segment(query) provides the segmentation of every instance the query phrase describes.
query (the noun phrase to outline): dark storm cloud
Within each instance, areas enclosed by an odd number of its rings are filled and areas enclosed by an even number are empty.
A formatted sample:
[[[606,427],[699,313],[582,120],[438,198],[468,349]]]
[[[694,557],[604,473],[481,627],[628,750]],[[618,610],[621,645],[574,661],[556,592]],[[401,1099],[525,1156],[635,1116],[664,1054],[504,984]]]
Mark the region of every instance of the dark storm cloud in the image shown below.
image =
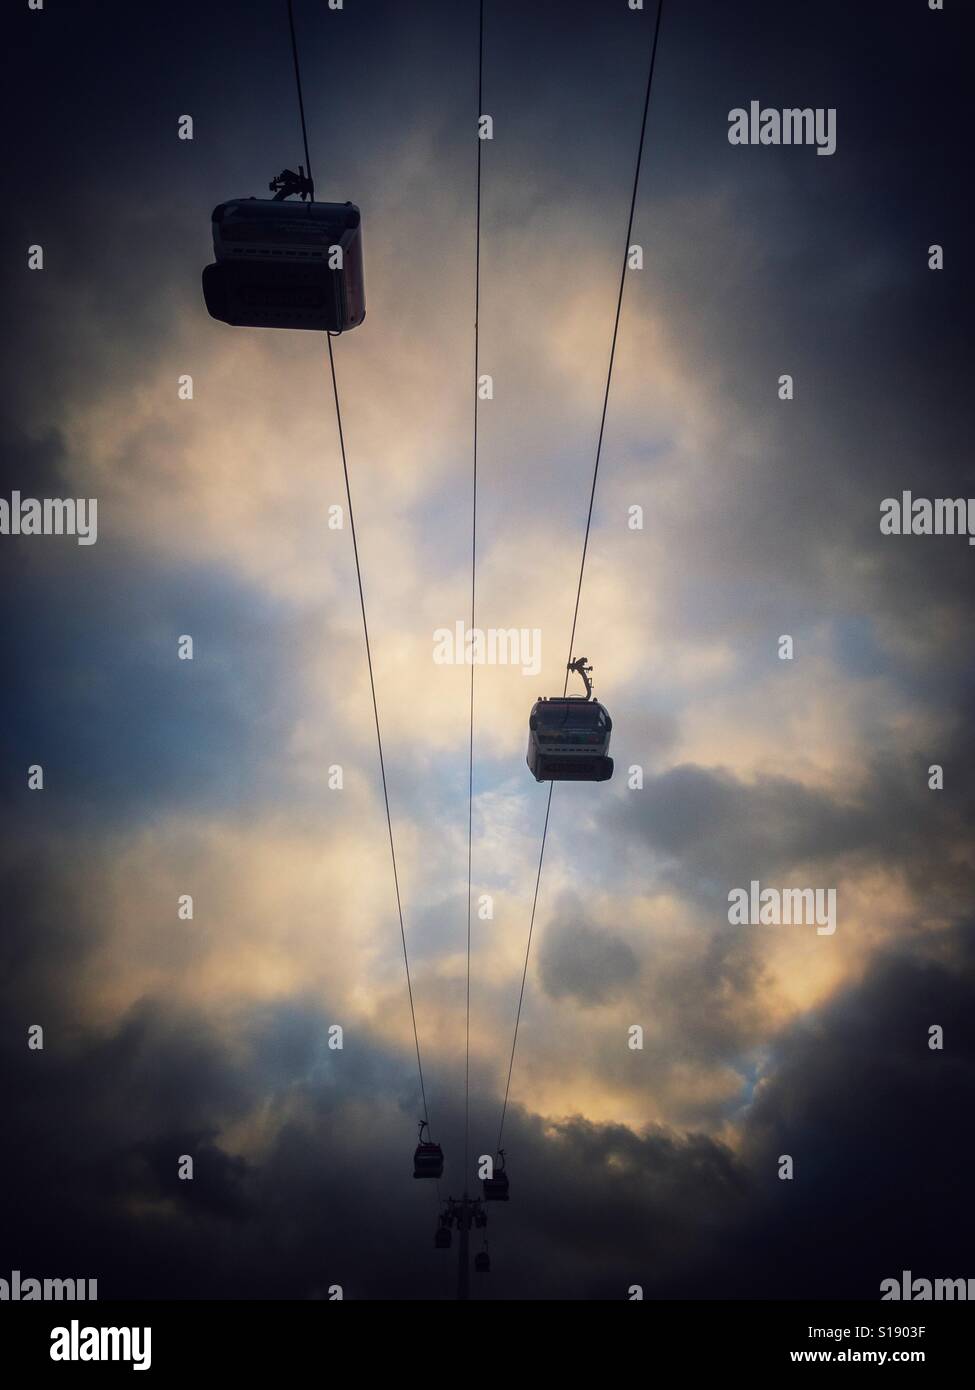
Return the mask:
[[[615,829],[629,840],[632,868],[645,848],[651,848],[664,875],[684,891],[707,900],[720,900],[733,887],[746,886],[752,878],[780,876],[799,866],[813,865],[822,873],[841,873],[845,867],[877,865],[905,875],[919,893],[972,887],[971,875],[956,854],[973,810],[972,775],[975,765],[967,731],[937,746],[938,761],[951,769],[952,789],[940,792],[928,788],[928,757],[893,746],[869,763],[866,778],[848,798],[783,777],[761,776],[748,782],[724,769],[682,764],[647,780],[642,791],[615,803],[611,813]]]
[[[24,496],[59,495],[59,489],[64,485],[64,443],[57,430],[51,430],[44,438],[34,439],[25,434],[12,419],[0,420],[0,493],[9,496],[10,489],[19,488]],[[0,553],[0,558],[9,565],[10,547],[8,543]],[[9,574],[11,579],[19,566],[10,565]],[[18,558],[23,563],[23,551]]]
[[[630,981],[638,971],[638,960],[626,941],[604,928],[594,928],[580,922],[569,921],[563,925],[550,927],[541,943],[538,959],[538,972],[543,989],[554,999],[570,996],[584,1005],[600,1004],[618,996],[621,987]]]
[[[0,555],[0,573],[11,577],[2,605],[7,648],[13,654],[0,703],[3,713],[0,743],[8,772],[0,796],[8,808],[45,819],[95,812],[103,824],[141,812],[235,804],[272,792],[280,776],[287,776],[287,758],[267,760],[268,748],[285,749],[296,712],[295,684],[281,681],[280,671],[294,667],[295,632],[303,620],[282,612],[276,602],[203,564],[177,571],[103,537],[95,547],[81,548],[68,537],[6,537]],[[45,768],[44,792],[27,793],[27,766],[37,763]],[[194,639],[193,661],[177,660],[177,639],[188,632]],[[57,451],[43,450],[49,472],[55,475]]]
[[[967,1276],[975,1230],[966,1194],[971,1089],[975,1076],[975,1030],[970,1019],[971,960],[957,970],[890,955],[860,985],[845,991],[811,1020],[799,1022],[777,1041],[766,1078],[745,1121],[743,1147],[737,1155],[701,1135],[679,1139],[652,1130],[641,1137],[621,1128],[570,1122],[541,1131],[521,1118],[507,1142],[513,1194],[509,1215],[519,1212],[519,1256],[538,1277],[554,1278],[556,1296],[623,1297],[629,1282],[642,1283],[647,1297],[878,1298],[881,1278],[907,1267]],[[945,1052],[928,1049],[928,1028],[935,1022],[945,1027]],[[778,1179],[778,1158],[788,1152],[796,1163],[795,1181]]]
[[[637,824],[652,844],[701,878],[712,880],[732,879],[750,864],[775,873],[801,858],[822,859],[857,850],[863,841],[862,819],[838,805],[834,798],[782,777],[761,777],[751,786],[727,771],[684,764],[672,768],[645,784],[634,819],[631,802],[624,803],[617,816],[632,828]]]
[[[772,1287],[770,1278],[756,1278],[753,1251],[777,1249],[793,1294],[876,1297],[881,1279],[905,1268],[928,1269],[940,1276],[969,1275],[975,1234],[965,1154],[971,1151],[971,1091],[975,1078],[975,1034],[971,1017],[972,955],[968,947],[957,971],[892,956],[880,961],[860,988],[852,989],[816,1017],[796,1027],[781,1050],[772,1082],[759,1092],[748,1121],[746,1161],[769,1177],[781,1152],[794,1156],[797,1177],[793,1183],[770,1182],[765,1214],[742,1239],[738,1262],[746,1273],[742,1294]],[[928,1030],[936,1023],[944,1029],[945,1050],[931,1051]]]
[[[340,1282],[349,1297],[448,1297],[451,1261],[432,1247],[433,1195],[409,1177],[414,1083],[408,1058],[393,1059],[366,1036],[348,1035],[343,1053],[326,1048],[324,1015],[313,1001],[294,1001],[220,1026],[196,1010],[147,998],[107,1034],[65,1033],[40,996],[33,1003],[48,1023],[45,1051],[29,1052],[20,1029],[5,1030],[2,1041],[5,1103],[18,1114],[17,1143],[2,1145],[3,1258],[11,1269],[98,1277],[101,1297],[308,1297]],[[482,1297],[624,1298],[630,1283],[642,1283],[647,1297],[877,1297],[880,1279],[907,1266],[943,1276],[966,1275],[973,1231],[967,1187],[975,1040],[970,1015],[970,958],[956,970],[893,956],[881,960],[865,980],[780,1038],[736,1153],[706,1135],[593,1124],[579,1117],[548,1124],[516,1107],[505,1130],[513,1200],[489,1220],[494,1273],[477,1290]],[[51,901],[26,926],[17,954],[17,979],[31,978],[28,957],[46,958],[57,949]],[[219,1132],[259,1113],[272,1122],[261,1144],[246,1159]],[[497,1109],[482,1090],[475,1099],[471,1123],[476,1153],[497,1122]],[[457,1133],[462,1112],[438,1093],[440,1128]],[[176,1180],[177,1161],[186,1152],[196,1159],[192,1184]],[[796,1162],[794,1182],[777,1179],[778,1157],[787,1152]],[[457,1155],[448,1148],[447,1191],[460,1192]],[[928,1049],[928,1028],[944,1027],[945,1051]],[[447,1096],[459,1097],[459,1075],[447,1076]],[[362,1124],[361,1094],[370,1095],[370,1118]]]
[[[72,1024],[78,1003],[73,982],[106,927],[92,904],[79,895],[72,871],[79,872],[74,844],[54,838],[42,818],[36,826],[21,822],[16,833],[11,823],[5,821],[2,866],[4,922],[0,938],[0,990],[7,1041],[13,1033],[20,1044],[30,1023],[43,1022],[44,1007],[51,1005]]]

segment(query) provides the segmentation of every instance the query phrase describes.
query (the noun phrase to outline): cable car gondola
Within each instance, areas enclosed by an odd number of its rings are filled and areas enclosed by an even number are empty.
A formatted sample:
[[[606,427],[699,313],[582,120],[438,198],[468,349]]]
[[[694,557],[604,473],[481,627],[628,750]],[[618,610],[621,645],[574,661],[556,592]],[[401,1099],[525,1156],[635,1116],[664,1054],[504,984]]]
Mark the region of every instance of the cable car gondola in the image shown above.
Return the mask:
[[[298,175],[287,169],[269,184],[276,191],[274,199],[243,198],[220,203],[211,214],[215,262],[203,270],[203,294],[210,316],[234,326],[284,328],[342,332],[361,324],[365,314],[360,211],[353,203],[313,202],[313,187],[300,165]],[[302,201],[284,201],[295,192]]]
[[[427,1121],[423,1120],[419,1122],[419,1141],[414,1156],[414,1171],[413,1175],[415,1179],[426,1178],[439,1179],[443,1173],[444,1162],[443,1153],[440,1145],[423,1139],[423,1133],[427,1126]]]
[[[493,1176],[482,1180],[483,1195],[485,1200],[496,1200],[505,1201],[509,1200],[509,1181],[505,1169],[504,1150],[498,1150],[498,1162],[494,1165]]]
[[[452,1235],[450,1224],[448,1220],[442,1217],[435,1233],[435,1248],[440,1249],[448,1249],[451,1247]]]
[[[490,1272],[490,1258],[485,1244],[485,1249],[476,1253],[474,1259],[474,1269],[476,1273],[486,1273]]]
[[[581,675],[586,687],[586,696],[540,698],[532,708],[529,721],[528,765],[537,781],[605,781],[612,777],[614,765],[608,754],[612,722],[606,708],[592,697],[591,668],[582,657],[568,663],[567,669]]]

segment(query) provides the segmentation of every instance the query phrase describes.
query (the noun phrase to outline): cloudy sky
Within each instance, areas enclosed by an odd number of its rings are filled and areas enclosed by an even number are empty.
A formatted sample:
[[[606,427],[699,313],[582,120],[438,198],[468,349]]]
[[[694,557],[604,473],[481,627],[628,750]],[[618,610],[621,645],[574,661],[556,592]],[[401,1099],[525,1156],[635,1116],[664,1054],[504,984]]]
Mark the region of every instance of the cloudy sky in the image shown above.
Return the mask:
[[[880,535],[883,498],[974,496],[962,4],[932,14],[924,0],[823,0],[813,16],[770,0],[666,0],[634,229],[645,266],[628,273],[576,642],[614,719],[612,782],[555,788],[505,1134],[513,1200],[491,1212],[489,1298],[623,1298],[634,1282],[650,1297],[876,1297],[885,1276],[974,1276],[969,1184],[972,1082],[973,564],[965,538]],[[3,19],[19,62],[6,98],[10,172],[3,235],[6,317],[1,495],[98,497],[98,541],[0,535],[5,672],[1,733],[3,1154],[0,1271],[99,1278],[100,1296],[313,1298],[339,1283],[349,1298],[450,1297],[455,1264],[432,1246],[438,1194],[410,1176],[419,1094],[349,529],[326,525],[345,493],[323,337],[229,327],[207,317],[200,288],[215,203],[255,193],[302,156],[284,0],[209,0],[196,6],[81,0]],[[368,317],[334,344],[431,1121],[447,1157],[441,1196],[464,1190],[468,667],[433,663],[433,633],[469,616],[477,12],[474,0],[347,0],[342,11],[295,0],[317,197],[362,208]],[[470,1026],[471,1154],[491,1153],[497,1135],[547,796],[525,768],[527,711],[538,694],[561,692],[655,13],[617,0],[486,0],[483,103],[496,135],[483,149],[480,359],[495,395],[479,407],[478,624],[540,630],[542,669],[476,668],[473,895],[493,898],[493,921],[473,920]],[[730,146],[727,113],[751,102],[836,109],[837,149]],[[749,883],[837,890],[836,927],[728,924],[728,892]],[[193,635],[194,661],[176,660],[179,635]]]

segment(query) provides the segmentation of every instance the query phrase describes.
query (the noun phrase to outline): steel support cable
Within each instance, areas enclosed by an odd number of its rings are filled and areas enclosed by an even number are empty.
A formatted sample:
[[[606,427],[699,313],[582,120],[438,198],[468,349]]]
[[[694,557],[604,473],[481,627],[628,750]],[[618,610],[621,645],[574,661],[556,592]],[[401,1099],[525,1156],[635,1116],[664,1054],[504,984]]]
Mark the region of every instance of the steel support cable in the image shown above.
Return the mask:
[[[634,219],[663,5],[663,0],[659,0],[651,47],[648,74],[621,269],[612,337],[590,494],[569,646],[568,661],[572,658],[600,464],[629,256],[630,241]],[[550,782],[527,943],[499,1130],[497,1148],[501,1147],[527,975],[554,785]],[[567,668],[562,696],[567,692],[569,673]]]
[[[391,816],[380,725],[380,711],[376,696],[376,678],[373,673],[373,652],[369,639],[369,624],[366,620],[366,597],[363,593],[362,572],[359,562],[359,540],[356,536],[356,522],[352,507],[352,487],[349,483],[349,465],[345,450],[345,433],[342,429],[342,412],[338,397],[338,379],[335,375],[335,357],[332,351],[332,334],[326,334],[325,339],[328,344],[328,366],[331,370],[332,390],[335,400],[335,422],[338,428],[338,441],[342,456],[342,472],[345,478],[345,498],[349,511],[349,527],[352,532],[352,551],[356,564],[356,581],[359,586],[359,608],[362,613],[362,628],[366,644],[366,662],[369,667],[369,686],[373,702],[373,715],[376,722],[376,740],[380,757],[380,771],[382,779],[382,799],[389,838],[389,857],[392,863],[392,880],[396,893],[396,914],[399,918],[399,934],[403,947],[403,964],[406,968],[406,990],[409,996],[410,1014],[413,1024],[413,1044],[416,1049],[416,1066],[420,1079],[420,1097],[423,1102],[423,1118],[430,1124],[430,1112],[427,1107],[427,1088],[423,1078],[423,1062],[420,1055],[420,1035],[416,1025],[416,1008],[413,997],[413,981],[410,971],[409,951],[406,947],[406,928],[403,924],[403,909]],[[288,0],[288,25],[291,32],[291,49],[295,67],[295,85],[298,90],[298,108],[302,124],[302,138],[305,143],[305,172],[312,183],[312,159],[310,155],[305,118],[305,102],[302,98],[302,73],[299,62],[292,0]]]
[[[300,117],[305,155],[305,172],[312,189],[311,197],[314,198],[312,168],[310,158],[299,62],[299,57],[293,13],[293,0],[288,0],[288,16]]]
[[[372,658],[349,476],[331,334],[327,338],[330,369],[353,549],[376,733],[390,852],[412,1023],[423,1108],[423,1119],[429,1119],[417,1024],[396,857]]]
[[[478,419],[480,252],[482,140],[478,128],[477,138],[475,234],[473,433],[472,523],[471,542],[471,641],[474,642],[476,582]],[[470,1019],[472,895],[473,793],[475,665],[472,652],[470,683],[470,734],[469,743],[467,920],[465,1079],[464,1178],[465,1190],[468,1179],[470,1113]],[[480,0],[479,11],[477,110],[478,123],[482,114],[484,0]]]

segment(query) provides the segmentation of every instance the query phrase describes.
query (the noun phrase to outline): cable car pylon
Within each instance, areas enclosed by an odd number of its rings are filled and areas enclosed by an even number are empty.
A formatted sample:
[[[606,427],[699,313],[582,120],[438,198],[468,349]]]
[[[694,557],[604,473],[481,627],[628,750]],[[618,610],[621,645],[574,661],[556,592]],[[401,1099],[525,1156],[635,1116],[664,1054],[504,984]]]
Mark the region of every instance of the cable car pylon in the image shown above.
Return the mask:
[[[466,1301],[470,1299],[470,1233],[472,1225],[477,1229],[484,1229],[487,1224],[487,1215],[480,1201],[470,1197],[466,1191],[461,1199],[449,1197],[440,1216],[434,1242],[437,1249],[450,1249],[452,1242],[452,1229],[455,1225],[459,1233],[458,1248],[457,1300]],[[487,1273],[490,1269],[490,1262],[487,1254],[485,1237],[485,1249],[475,1257],[475,1268],[477,1273]]]

